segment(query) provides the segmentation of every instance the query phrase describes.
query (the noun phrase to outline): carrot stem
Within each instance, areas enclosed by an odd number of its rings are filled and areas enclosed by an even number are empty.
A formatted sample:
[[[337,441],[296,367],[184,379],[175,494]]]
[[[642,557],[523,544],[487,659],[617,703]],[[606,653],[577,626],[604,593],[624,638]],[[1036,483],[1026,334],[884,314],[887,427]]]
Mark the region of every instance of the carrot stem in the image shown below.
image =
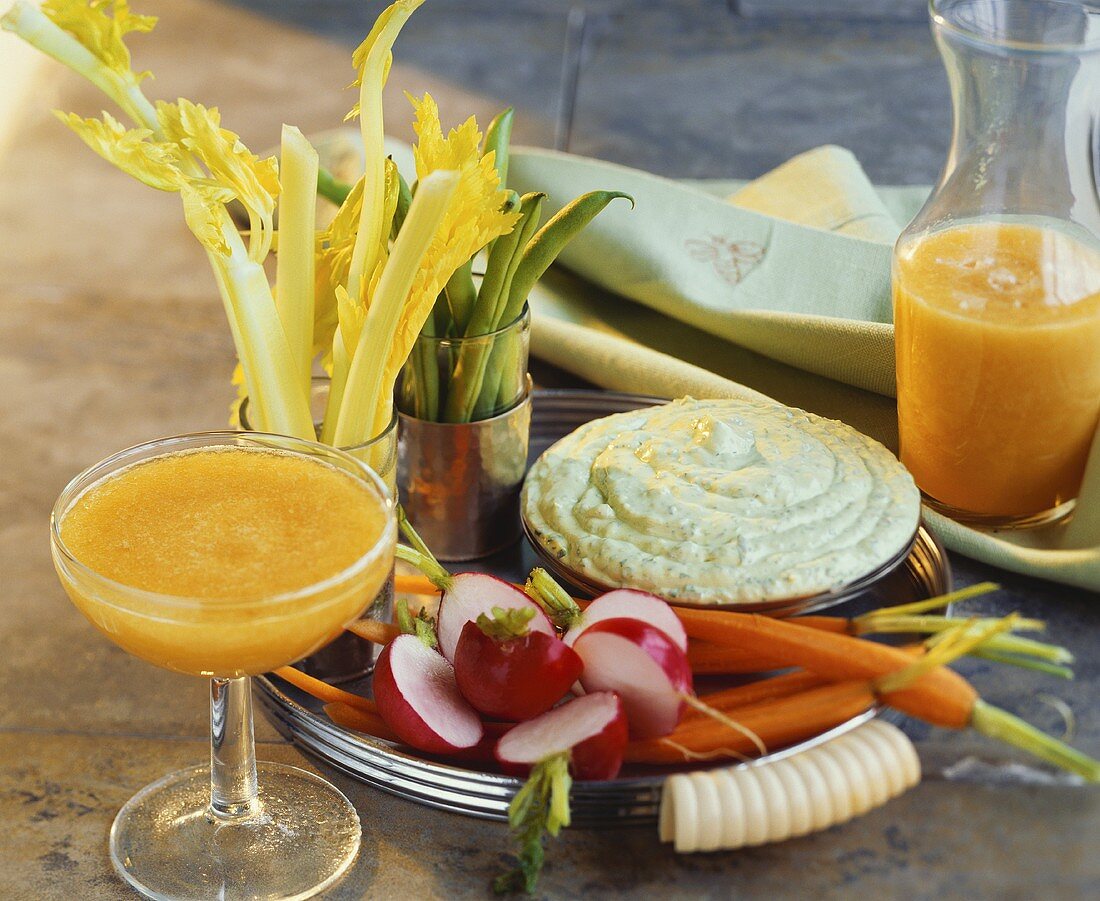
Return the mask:
[[[977,731],[986,736],[1012,745],[1057,766],[1080,775],[1090,782],[1100,782],[1100,762],[1054,738],[1010,713],[978,699],[975,704],[971,724]]]

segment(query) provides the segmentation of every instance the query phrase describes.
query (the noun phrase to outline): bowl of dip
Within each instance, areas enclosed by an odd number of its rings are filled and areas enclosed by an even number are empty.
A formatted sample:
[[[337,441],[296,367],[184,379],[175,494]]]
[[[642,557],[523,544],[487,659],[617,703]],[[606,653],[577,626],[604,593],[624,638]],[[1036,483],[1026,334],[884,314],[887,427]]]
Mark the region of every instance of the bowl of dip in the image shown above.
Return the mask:
[[[920,519],[920,495],[910,475],[885,447],[844,424],[775,403],[734,399],[680,401],[619,413],[587,423],[548,448],[531,467],[522,495],[523,528],[551,573],[588,595],[623,586],[645,590],[680,605],[777,611],[821,607],[853,597],[904,560],[914,542]]]

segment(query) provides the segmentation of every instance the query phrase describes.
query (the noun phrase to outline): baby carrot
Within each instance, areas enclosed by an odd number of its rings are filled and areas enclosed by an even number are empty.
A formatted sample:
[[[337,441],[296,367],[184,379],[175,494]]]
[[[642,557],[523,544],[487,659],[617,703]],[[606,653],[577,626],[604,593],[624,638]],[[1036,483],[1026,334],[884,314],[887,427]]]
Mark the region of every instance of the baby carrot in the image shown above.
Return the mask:
[[[325,703],[324,710],[331,720],[339,726],[361,732],[377,738],[392,741],[399,741],[396,735],[379,714],[359,708],[340,702]]]
[[[400,627],[394,624],[381,622],[376,620],[363,619],[354,622],[346,627],[347,630],[370,642],[381,645],[387,644],[402,633]]]
[[[834,681],[861,680],[869,682],[903,669],[912,663],[912,656],[902,649],[842,634],[803,627],[792,621],[777,620],[754,614],[693,610],[690,617],[683,620],[689,637],[702,638],[764,653],[789,666],[799,666]],[[883,698],[891,706],[932,724],[958,729],[968,727],[977,694],[965,679],[946,667],[936,667],[918,678],[910,685]]]
[[[726,711],[740,726],[759,737],[769,749],[778,749],[827,731],[872,708],[877,701],[868,683],[859,680],[829,684],[790,695]],[[634,741],[628,745],[624,758],[627,762],[649,764],[673,764],[702,759],[717,760],[758,755],[758,748],[750,738],[717,721],[702,719],[683,724],[665,738]]]
[[[313,677],[291,666],[284,666],[275,670],[274,674],[314,697],[326,703],[341,703],[358,710],[373,714],[377,712],[377,708],[373,700],[345,691]]]

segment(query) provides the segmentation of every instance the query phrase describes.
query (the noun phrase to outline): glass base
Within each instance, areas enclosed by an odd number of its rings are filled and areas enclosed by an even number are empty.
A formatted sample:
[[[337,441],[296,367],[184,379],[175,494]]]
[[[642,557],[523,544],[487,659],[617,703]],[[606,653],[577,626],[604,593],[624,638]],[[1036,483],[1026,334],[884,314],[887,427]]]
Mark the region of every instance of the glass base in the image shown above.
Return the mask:
[[[320,777],[291,766],[262,761],[257,764],[260,795],[257,814],[238,821],[219,819],[210,812],[210,767],[203,765],[173,773],[145,787],[126,803],[117,816],[110,832],[110,855],[117,873],[146,898],[197,901],[208,899],[269,901],[308,898],[337,882],[353,861],[360,845],[361,825],[354,807],[342,793]]]
[[[1070,500],[1051,509],[1034,514],[1006,515],[984,514],[963,510],[941,502],[922,491],[922,501],[933,510],[961,524],[987,529],[999,529],[1012,530],[1036,528],[1057,522],[1072,514],[1076,501]]]

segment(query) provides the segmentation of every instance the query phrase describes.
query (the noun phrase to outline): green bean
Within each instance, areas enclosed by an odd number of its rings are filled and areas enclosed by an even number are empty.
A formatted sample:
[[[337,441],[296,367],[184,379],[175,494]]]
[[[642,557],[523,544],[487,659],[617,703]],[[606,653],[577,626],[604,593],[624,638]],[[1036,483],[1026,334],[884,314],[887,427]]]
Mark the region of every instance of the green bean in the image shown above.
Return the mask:
[[[517,316],[535,284],[568,243],[614,199],[621,198],[629,200],[633,209],[634,199],[627,194],[615,191],[593,191],[578,197],[552,217],[537,233],[523,251],[523,257],[511,282],[507,306],[502,312],[502,318]]]
[[[455,271],[447,282],[445,289],[446,300],[456,333],[463,334],[468,326],[477,298],[477,290],[472,277],[472,259]]]
[[[496,116],[487,128],[485,135],[483,157],[490,152],[495,152],[494,165],[499,175],[501,187],[506,187],[509,161],[509,146],[514,114],[514,109],[509,107]]]
[[[544,194],[533,193],[523,196],[520,207],[521,218],[511,232],[498,238],[490,254],[486,273],[470,323],[465,333],[467,337],[491,333],[506,323],[500,318],[508,296],[509,286],[522,255],[522,251],[538,226]],[[469,422],[480,409],[479,403],[491,354],[493,348],[485,343],[461,347],[455,366],[453,379],[445,408],[445,422]],[[495,387],[492,401],[495,406]]]
[[[352,185],[343,182],[335,178],[332,172],[319,166],[317,180],[317,193],[338,206],[342,205],[352,189]]]
[[[391,228],[391,239],[395,239],[405,219],[412,201],[413,193],[408,184],[398,171],[398,186],[399,188],[397,206],[395,211]]]

